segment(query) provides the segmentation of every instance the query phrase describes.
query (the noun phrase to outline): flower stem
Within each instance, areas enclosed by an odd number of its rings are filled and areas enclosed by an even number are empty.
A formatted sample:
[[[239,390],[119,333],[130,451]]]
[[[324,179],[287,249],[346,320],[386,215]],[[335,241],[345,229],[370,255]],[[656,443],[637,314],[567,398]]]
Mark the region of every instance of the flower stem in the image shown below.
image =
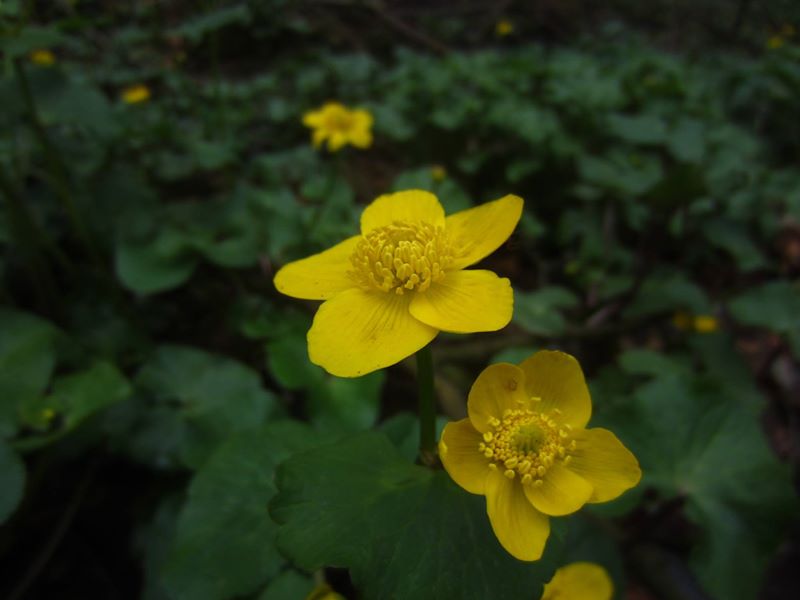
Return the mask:
[[[433,371],[433,362],[430,344],[416,352],[418,387],[418,397],[420,428],[420,455],[423,463],[430,465],[435,462],[435,451],[436,447],[435,428],[434,384]]]

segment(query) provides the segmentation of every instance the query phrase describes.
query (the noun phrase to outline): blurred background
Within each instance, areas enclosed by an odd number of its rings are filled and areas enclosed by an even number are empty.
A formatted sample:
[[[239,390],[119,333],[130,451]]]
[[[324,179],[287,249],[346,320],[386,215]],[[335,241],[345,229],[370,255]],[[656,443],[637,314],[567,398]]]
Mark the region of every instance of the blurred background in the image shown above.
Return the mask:
[[[0,520],[1,598],[303,599],[313,586],[310,576],[280,558],[265,507],[275,491],[271,473],[298,437],[329,439],[376,426],[414,457],[413,365],[402,364],[357,380],[333,379],[307,361],[305,338],[316,305],[279,296],[270,282],[277,267],[354,235],[362,206],[389,190],[420,188],[435,192],[449,213],[513,193],[526,199],[524,217],[512,239],[484,263],[516,288],[513,324],[496,334],[438,338],[434,346],[442,421],[463,416],[468,386],[488,362],[521,360],[538,347],[560,348],[579,357],[592,387],[595,426],[609,426],[639,458],[645,475],[640,487],[581,521],[574,557],[602,563],[613,575],[619,599],[782,599],[800,597],[797,465],[800,456],[800,4],[793,0],[415,1],[346,0],[180,1],[1,0],[2,66],[0,81]],[[370,111],[375,120],[370,148],[315,149],[301,116],[331,100]],[[347,598],[360,597],[343,570],[328,575]],[[267,444],[256,434],[287,420],[299,429],[279,429]]]

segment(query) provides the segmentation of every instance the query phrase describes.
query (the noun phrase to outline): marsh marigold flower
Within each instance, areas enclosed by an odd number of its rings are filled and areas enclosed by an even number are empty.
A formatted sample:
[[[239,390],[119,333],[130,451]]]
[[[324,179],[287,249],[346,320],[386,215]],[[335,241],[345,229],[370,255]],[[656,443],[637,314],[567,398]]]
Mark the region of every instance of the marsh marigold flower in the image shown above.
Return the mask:
[[[496,23],[495,30],[495,34],[500,37],[504,37],[508,36],[514,32],[514,25],[510,20],[506,19],[502,19]]]
[[[49,49],[38,49],[33,51],[29,55],[29,60],[33,63],[39,66],[52,66],[56,61],[55,55]]]
[[[287,264],[275,276],[274,283],[279,292],[298,298],[325,301],[317,312],[308,335],[308,350],[311,361],[337,376],[356,377],[394,364],[425,346],[441,331],[464,333],[499,330],[509,323],[513,307],[513,294],[509,281],[488,270],[463,270],[496,250],[511,234],[521,216],[523,200],[513,195],[447,216],[435,195],[425,191],[409,190],[380,196],[365,208],[361,216],[361,233],[313,256]]]
[[[576,562],[562,567],[557,570],[550,582],[546,584],[541,600],[611,600],[613,593],[613,583],[607,571],[600,565],[588,562]]]
[[[150,100],[151,94],[149,87],[143,84],[135,84],[124,89],[121,94],[121,99],[128,104],[136,104]]]
[[[349,109],[337,102],[328,102],[318,110],[304,113],[302,121],[305,126],[313,129],[312,142],[315,148],[319,148],[326,140],[329,151],[334,152],[349,144],[362,149],[370,146],[372,142],[371,128],[373,123],[373,117],[368,111],[361,109]]]
[[[469,492],[486,496],[487,512],[495,535],[506,550],[520,560],[534,561],[541,557],[550,530],[549,517],[572,514],[587,504],[611,501],[640,481],[641,473],[637,460],[610,431],[601,428],[585,429],[591,415],[591,400],[580,365],[574,357],[558,351],[539,351],[517,366],[506,363],[492,364],[479,375],[468,395],[468,418],[447,424],[439,442],[440,457],[447,472],[457,484]]]

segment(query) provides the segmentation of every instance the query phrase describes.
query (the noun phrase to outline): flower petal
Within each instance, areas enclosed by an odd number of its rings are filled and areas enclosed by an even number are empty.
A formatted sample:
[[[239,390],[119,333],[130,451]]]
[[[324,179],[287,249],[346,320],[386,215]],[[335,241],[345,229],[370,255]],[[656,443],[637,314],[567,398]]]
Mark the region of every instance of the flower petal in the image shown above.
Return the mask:
[[[354,124],[357,128],[368,129],[373,125],[373,118],[372,114],[368,111],[363,109],[355,109],[351,111],[351,116],[353,120]]]
[[[508,195],[503,198],[461,211],[447,217],[445,229],[456,248],[460,248],[460,254],[454,265],[457,268],[463,268],[475,263],[492,253],[510,237],[522,214],[523,200],[516,195]]]
[[[535,561],[541,557],[550,531],[549,518],[536,510],[526,498],[518,479],[510,480],[497,470],[491,470],[486,482],[487,511],[494,533],[503,547],[517,559],[525,561]]]
[[[317,110],[305,113],[302,118],[302,122],[305,126],[315,128],[321,126],[324,120],[325,116],[323,110]]]
[[[552,516],[561,516],[573,513],[580,509],[592,496],[593,488],[590,483],[557,461],[548,470],[542,479],[542,486],[528,485],[523,486],[527,498],[540,512]]]
[[[443,227],[445,222],[444,211],[437,198],[429,192],[418,190],[408,190],[389,194],[381,195],[365,208],[361,216],[361,232],[365,235],[373,229],[391,224],[395,221],[403,221],[415,223],[422,222]]]
[[[349,137],[350,143],[357,148],[368,148],[372,142],[372,133],[367,129],[356,129],[350,132]]]
[[[525,373],[525,387],[529,396],[541,398],[541,402],[537,405],[539,410],[548,413],[557,408],[560,412],[559,421],[568,424],[577,429],[585,427],[591,416],[591,398],[579,363],[573,356],[559,351],[539,351],[521,363],[520,367]]]
[[[469,418],[475,428],[482,433],[490,430],[489,421],[493,417],[501,420],[506,409],[517,409],[527,407],[529,403],[524,391],[524,375],[518,366],[507,363],[499,363],[491,365],[482,371],[470,389],[468,400],[468,408]]]
[[[315,300],[325,300],[344,290],[355,287],[355,283],[346,273],[353,268],[349,260],[362,236],[354,236],[324,251],[306,258],[286,264],[277,273],[274,278],[274,284],[277,290],[284,294],[297,298]]]
[[[613,583],[607,571],[598,564],[586,562],[576,562],[565,566],[557,570],[551,581],[546,584],[541,600],[571,599],[590,600],[611,600],[613,593]]]
[[[585,479],[593,486],[594,490],[589,502],[596,503],[613,500],[627,490],[636,486],[641,478],[641,470],[635,457],[612,432],[602,428],[576,431],[572,437],[577,442],[577,448],[570,452],[572,459],[569,465],[570,469]]]
[[[437,330],[414,319],[408,311],[409,296],[367,291],[357,288],[352,288],[338,294],[324,303],[317,312],[308,335],[308,348],[310,360],[334,375],[342,377],[356,377],[395,364],[428,344],[438,334]]]
[[[443,430],[439,445],[439,455],[445,469],[453,480],[461,487],[472,494],[485,494],[485,482],[490,470],[488,466],[490,461],[478,450],[479,444],[483,441],[480,433],[474,429],[469,419],[463,419],[458,421],[448,423]]]
[[[465,333],[495,331],[506,326],[511,319],[513,311],[513,292],[508,279],[499,277],[491,271],[477,270],[449,272],[443,280],[437,282],[424,292],[415,294],[410,306],[411,313],[414,317],[427,324],[443,331]]]
[[[330,136],[328,140],[328,147],[329,151],[333,152],[337,151],[347,144],[348,140],[347,134],[341,131],[337,130],[333,130],[329,132]]]

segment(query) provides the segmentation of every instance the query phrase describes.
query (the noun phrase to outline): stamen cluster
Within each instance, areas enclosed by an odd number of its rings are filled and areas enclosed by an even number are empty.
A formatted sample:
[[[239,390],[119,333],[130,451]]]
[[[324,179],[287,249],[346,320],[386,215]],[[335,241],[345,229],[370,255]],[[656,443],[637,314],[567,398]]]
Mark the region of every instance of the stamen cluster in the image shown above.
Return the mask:
[[[364,287],[395,293],[399,295],[412,290],[423,292],[434,282],[442,279],[452,260],[451,246],[442,228],[426,223],[412,223],[401,221],[395,221],[390,225],[374,229],[365,235],[358,244],[350,260],[354,268],[349,274],[358,283]]]
[[[543,478],[557,459],[568,465],[571,459],[570,452],[576,448],[576,441],[568,441],[571,426],[566,424],[561,428],[552,417],[543,412],[539,412],[529,409],[506,409],[501,420],[495,417],[488,419],[491,430],[483,433],[483,439],[478,448],[491,461],[488,468],[501,470],[507,478],[512,479],[518,476],[523,484],[539,486],[543,485]],[[557,408],[553,410],[557,414],[561,413]],[[532,398],[535,403],[540,398]]]

